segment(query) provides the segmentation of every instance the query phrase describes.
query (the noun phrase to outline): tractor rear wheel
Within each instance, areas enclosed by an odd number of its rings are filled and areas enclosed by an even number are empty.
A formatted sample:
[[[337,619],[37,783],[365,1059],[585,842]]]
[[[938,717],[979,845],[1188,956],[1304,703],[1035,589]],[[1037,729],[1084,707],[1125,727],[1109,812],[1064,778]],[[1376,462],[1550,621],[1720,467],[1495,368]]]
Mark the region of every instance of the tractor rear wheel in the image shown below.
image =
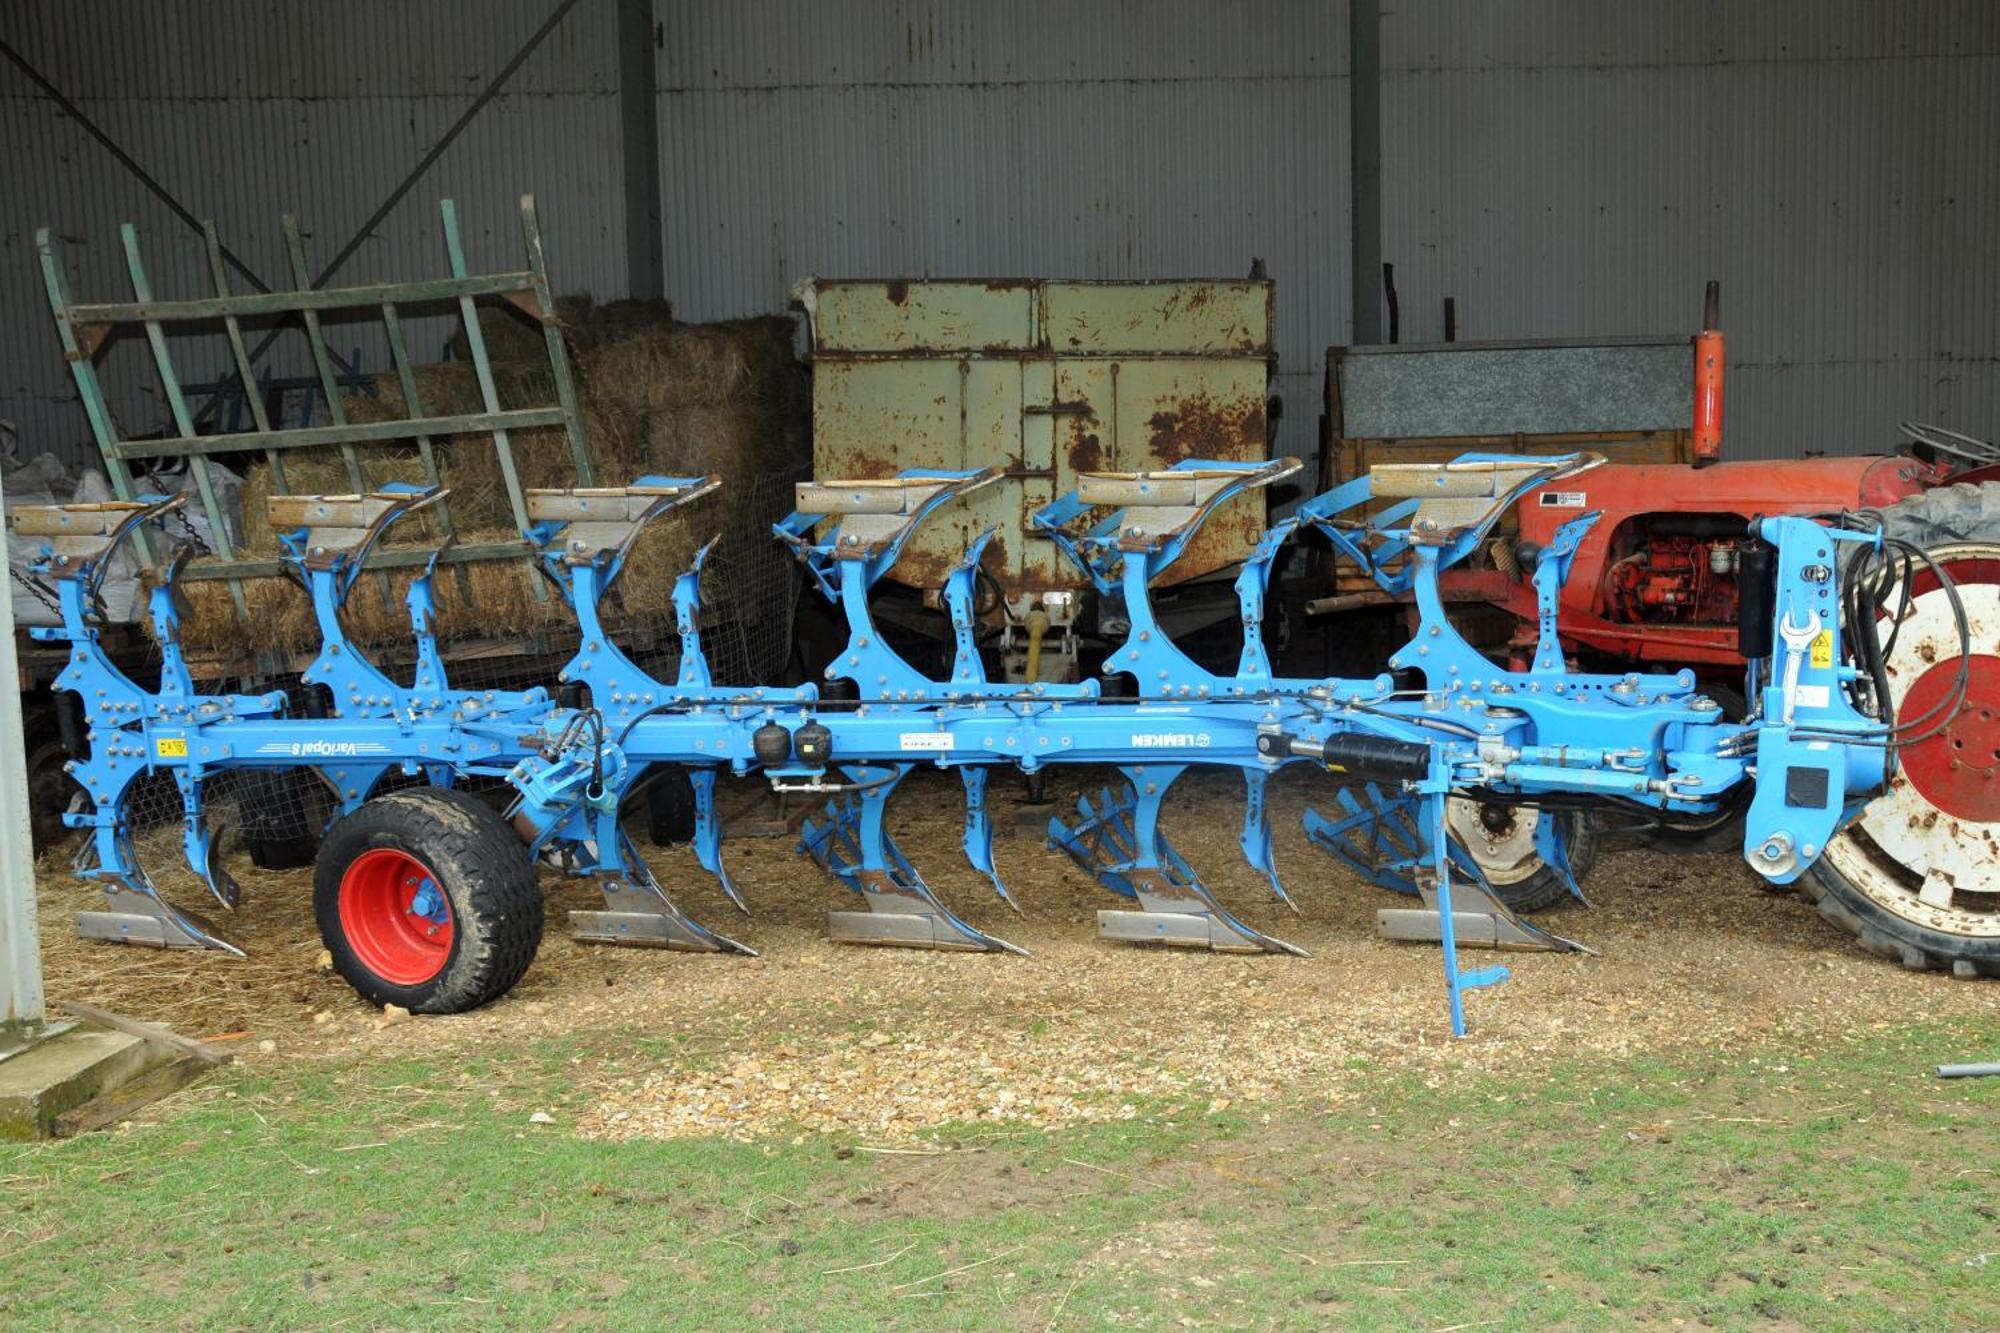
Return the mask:
[[[314,889],[316,919],[335,968],[365,1000],[428,1014],[460,1013],[481,1006],[511,989],[532,963],[543,933],[544,911],[537,871],[520,839],[503,818],[482,801],[458,790],[420,787],[373,798],[332,827],[319,850]]]
[[[1446,821],[1453,838],[1467,851],[1502,902],[1514,912],[1531,913],[1551,908],[1571,897],[1567,882],[1543,862],[1534,844],[1540,819],[1560,820],[1573,876],[1580,885],[1594,864],[1598,841],[1596,821],[1586,810],[1543,811],[1534,807],[1479,802],[1469,797],[1454,796],[1447,802]]]
[[[1972,654],[1965,706],[1935,735],[1903,748],[1895,779],[1828,847],[1800,881],[1823,915],[1858,939],[1863,946],[1915,969],[1949,969],[1962,976],[2000,975],[2000,755],[2000,529],[2000,484],[1956,484],[1917,495],[1882,511],[1887,533],[1923,548],[1948,571],[1968,617]],[[1959,671],[1960,643],[1948,596],[1932,574],[1922,569],[1911,576],[1912,599],[1886,669],[1898,716],[1914,719],[1951,694]]]

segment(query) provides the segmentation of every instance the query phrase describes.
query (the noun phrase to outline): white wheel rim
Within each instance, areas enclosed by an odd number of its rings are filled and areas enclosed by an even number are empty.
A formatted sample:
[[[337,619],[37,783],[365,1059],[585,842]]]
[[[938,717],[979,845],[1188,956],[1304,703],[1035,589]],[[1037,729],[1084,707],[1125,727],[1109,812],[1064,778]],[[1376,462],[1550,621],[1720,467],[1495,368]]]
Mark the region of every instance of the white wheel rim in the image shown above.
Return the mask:
[[[1829,842],[1824,858],[1866,897],[1903,919],[1944,933],[1983,938],[2000,937],[2000,824],[1960,818],[1936,807],[1900,770],[1886,791],[1867,806],[1853,824]],[[1895,659],[1887,665],[1891,694],[1899,709],[1918,677],[1960,654],[1957,624],[1942,588],[1916,596],[1897,636]],[[1974,652],[2000,654],[2000,584],[1960,582],[1956,587],[1968,620]],[[1933,548],[1929,553],[1949,570],[1952,563],[1972,560],[2000,562],[2000,548],[1982,543],[1956,543]]]

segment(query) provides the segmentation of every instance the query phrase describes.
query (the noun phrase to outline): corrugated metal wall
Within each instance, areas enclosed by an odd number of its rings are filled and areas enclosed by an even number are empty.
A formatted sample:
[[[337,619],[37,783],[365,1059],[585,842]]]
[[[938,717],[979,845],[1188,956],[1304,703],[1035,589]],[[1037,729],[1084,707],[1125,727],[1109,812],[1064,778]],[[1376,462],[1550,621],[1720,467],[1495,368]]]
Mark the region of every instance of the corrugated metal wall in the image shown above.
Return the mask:
[[[2000,6],[1989,0],[1761,0],[1760,4],[1518,0],[1472,6],[1447,0],[1398,0],[1383,13],[1385,258],[1396,264],[1406,342],[1440,338],[1442,298],[1457,297],[1462,338],[1544,337],[1686,331],[1697,325],[1704,279],[1720,278],[1730,358],[1726,455],[1783,458],[1807,449],[1854,454],[1892,446],[1900,418],[1931,418],[1992,438],[2000,425]]]
[[[1660,5],[1643,0],[1400,0],[1384,12],[1385,256],[1397,265],[1407,341],[1439,336],[1441,298],[1456,296],[1465,338],[1686,332],[1697,320],[1702,281],[1722,279],[1732,359],[1730,450],[1740,456],[1881,448],[1905,414],[2000,432],[2000,250],[1991,239],[2000,204],[2000,7],[1987,0],[1778,0]],[[1282,385],[1292,411],[1280,447],[1309,449],[1323,349],[1348,336],[1347,5],[1306,0],[813,4],[771,0],[685,0],[660,5],[659,111],[669,295],[697,320],[781,309],[800,276],[1238,276],[1261,256],[1277,282]],[[285,2],[30,0],[0,9],[0,30],[267,276],[283,272],[276,215],[296,211],[326,259],[549,13],[556,0],[500,0],[478,7],[365,0],[333,8]],[[625,287],[613,0],[585,0],[348,266],[349,280],[440,272],[434,200],[458,197],[477,267],[514,262],[514,196],[539,194],[558,288],[616,295]],[[0,414],[21,423],[28,447],[85,439],[42,297],[31,232],[47,222],[69,239],[79,295],[127,291],[115,224],[136,220],[163,291],[205,290],[193,237],[9,65],[0,64],[0,338]],[[134,430],[158,421],[160,404],[137,389],[120,402]]]
[[[1293,0],[1217,5],[1198,0],[1080,4],[1059,0],[921,0],[899,5],[797,5],[778,0],[709,1],[661,7],[666,32],[659,68],[667,288],[684,314],[702,320],[780,308],[800,277],[1241,277],[1260,256],[1276,281],[1282,391],[1292,411],[1278,446],[1311,454],[1324,348],[1345,338],[1348,300],[1346,4]]]
[[[279,214],[299,216],[317,273],[550,14],[554,0],[502,0],[477,7],[366,0],[325,7],[275,0],[219,6],[195,0],[158,0],[142,7],[115,0],[38,0],[6,6],[0,32],[197,216],[214,216],[224,239],[268,283],[289,285]],[[626,285],[612,4],[586,0],[562,24],[343,268],[334,283],[413,279],[449,273],[435,201],[455,196],[473,268],[521,268],[517,196],[536,193],[557,288],[621,295]],[[48,448],[96,456],[50,319],[33,231],[47,224],[65,241],[76,299],[123,300],[131,294],[117,227],[134,221],[158,296],[211,294],[200,239],[9,63],[0,62],[0,181],[0,404],[0,416],[16,421],[26,455]],[[110,351],[106,378],[127,432],[156,430],[167,418],[141,339]],[[367,367],[386,369],[386,346],[330,329],[336,350],[358,342]],[[449,325],[436,319],[413,331],[421,355],[438,356]]]

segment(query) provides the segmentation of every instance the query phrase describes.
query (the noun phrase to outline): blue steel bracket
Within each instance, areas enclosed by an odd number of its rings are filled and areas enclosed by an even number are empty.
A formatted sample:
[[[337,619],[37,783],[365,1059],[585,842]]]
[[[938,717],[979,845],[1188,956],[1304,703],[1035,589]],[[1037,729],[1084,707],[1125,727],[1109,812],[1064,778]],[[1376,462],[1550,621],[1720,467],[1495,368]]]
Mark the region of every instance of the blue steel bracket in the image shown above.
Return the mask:
[[[62,582],[76,583],[85,604],[92,607],[103,578],[118,548],[133,537],[145,523],[165,517],[185,506],[188,497],[185,493],[173,496],[145,495],[134,500],[55,506],[21,506],[8,519],[17,536],[40,539],[33,564],[37,572]],[[63,628],[36,628],[33,636],[40,641],[67,641]]]
[[[580,626],[579,649],[558,675],[562,683],[589,687],[591,703],[619,733],[640,718],[675,701],[694,703],[755,695],[777,699],[810,699],[811,691],[715,686],[700,639],[700,573],[714,541],[699,548],[690,569],[677,577],[671,594],[682,653],[677,683],[660,682],[621,649],[603,622],[602,603],[622,574],[631,551],[647,526],[721,487],[720,477],[647,476],[624,488],[535,489],[526,494],[530,533],[544,570],[568,600]]]
[[[608,593],[621,575],[632,548],[647,526],[666,514],[721,488],[721,478],[714,474],[696,477],[642,476],[630,486],[527,490],[525,498],[530,524],[528,535],[558,587],[568,593],[570,584],[563,571],[584,565],[596,570],[595,590],[599,598]]]
[[[80,873],[105,887],[107,909],[79,913],[78,931],[86,937],[170,947],[203,948],[239,954],[204,918],[169,904],[137,859],[124,808],[132,782],[164,765],[172,772],[183,804],[181,851],[221,906],[235,908],[241,890],[221,864],[221,839],[203,807],[202,777],[212,759],[228,758],[229,748],[205,741],[214,724],[279,717],[286,707],[284,694],[198,696],[180,648],[177,579],[192,551],[180,545],[147,596],[160,656],[160,688],[149,692],[131,680],[104,652],[93,620],[98,585],[120,546],[134,536],[144,523],[181,507],[185,496],[69,506],[23,507],[12,516],[16,534],[40,541],[31,568],[56,582],[65,623],[35,632],[37,640],[70,644],[70,659],[54,683],[81,699],[88,753],[70,759],[67,769],[90,802],[90,809],[65,812],[65,826],[92,831],[80,857],[95,857]]]
[[[825,668],[826,679],[852,679],[864,701],[901,704],[927,701],[1020,698],[1055,701],[1095,698],[1100,691],[1095,681],[1068,684],[991,682],[986,677],[975,644],[973,592],[979,561],[991,532],[978,539],[947,577],[942,596],[953,626],[954,664],[949,681],[935,681],[889,646],[874,623],[868,600],[870,590],[894,565],[917,528],[947,504],[1004,476],[998,467],[969,471],[910,470],[885,481],[800,482],[796,489],[798,509],[773,528],[809,572],[819,590],[840,609],[848,627],[848,644]]]
[[[1538,555],[1532,578],[1537,600],[1537,645],[1532,673],[1561,672],[1566,666],[1559,630],[1560,596],[1581,541],[1602,517],[1602,511],[1594,511],[1560,525],[1548,546]]]
[[[1886,785],[1890,753],[1884,724],[1861,713],[1848,699],[1846,689],[1857,673],[1842,661],[1837,573],[1842,561],[1837,549],[1844,544],[1880,545],[1881,535],[1830,528],[1803,517],[1758,519],[1753,534],[1777,547],[1777,597],[1771,670],[1760,696],[1752,730],[1741,739],[1741,748],[1754,747],[1757,781],[1745,824],[1745,855],[1752,868],[1776,884],[1792,883],[1823,852],[1828,841],[1859,807],[1858,797]]]
[[[288,558],[303,572],[326,571],[335,576],[338,593],[343,597],[360,573],[367,555],[395,523],[424,509],[449,495],[441,487],[421,487],[407,483],[387,483],[373,493],[344,495],[274,495],[266,498],[268,519]]]
[[[1000,480],[1006,474],[1001,467],[963,470],[908,469],[889,479],[810,481],[795,484],[795,511],[773,527],[774,534],[790,548],[830,602],[841,603],[851,584],[860,583],[852,592],[863,594],[891,570],[916,529],[939,508],[964,495]]]

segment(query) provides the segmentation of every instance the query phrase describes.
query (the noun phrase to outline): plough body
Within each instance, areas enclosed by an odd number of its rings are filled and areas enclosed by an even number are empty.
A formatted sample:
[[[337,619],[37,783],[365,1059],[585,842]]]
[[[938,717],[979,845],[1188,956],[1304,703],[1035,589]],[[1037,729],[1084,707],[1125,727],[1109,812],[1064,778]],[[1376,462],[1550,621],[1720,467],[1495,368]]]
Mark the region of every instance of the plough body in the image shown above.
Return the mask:
[[[893,839],[886,816],[895,789],[919,764],[956,771],[965,785],[964,853],[1011,904],[995,867],[985,787],[993,767],[1115,766],[1124,780],[1049,823],[1048,840],[1124,901],[1099,915],[1106,939],[1250,952],[1303,953],[1229,913],[1161,829],[1162,802],[1191,766],[1236,768],[1247,786],[1240,850],[1288,905],[1273,861],[1265,788],[1283,765],[1314,764],[1341,781],[1332,815],[1309,814],[1308,835],[1370,879],[1422,901],[1383,914],[1386,933],[1441,942],[1451,1027],[1464,1032],[1463,992],[1504,979],[1505,968],[1460,969],[1458,944],[1575,948],[1514,914],[1446,816],[1453,797],[1535,809],[1533,853],[1580,898],[1561,812],[1592,804],[1690,815],[1718,809],[1755,773],[1745,857],[1768,880],[1793,880],[1887,774],[1882,722],[1854,706],[1839,641],[1841,547],[1880,538],[1799,518],[1763,519],[1755,534],[1776,550],[1778,635],[1753,718],[1734,724],[1696,690],[1693,673],[1586,675],[1567,671],[1554,614],[1567,563],[1594,515],[1567,524],[1535,570],[1542,634],[1530,671],[1502,671],[1457,635],[1437,593],[1438,572],[1463,558],[1523,491],[1593,465],[1594,460],[1469,455],[1449,464],[1388,467],[1308,501],[1266,534],[1236,580],[1244,645],[1234,674],[1203,670],[1160,630],[1148,591],[1221,505],[1297,472],[1297,462],[1186,462],[1163,472],[1091,475],[1032,520],[1131,621],[1100,682],[1011,684],[987,680],[978,651],[974,582],[989,533],[974,542],[941,591],[954,631],[950,675],[932,679],[883,642],[867,600],[921,521],[1001,472],[910,471],[890,480],[801,483],[795,512],[774,530],[846,620],[847,644],[826,669],[827,689],[715,682],[700,644],[699,557],[672,590],[682,650],[676,679],[659,681],[618,649],[599,614],[644,526],[716,489],[718,478],[647,477],[628,487],[529,492],[530,541],[579,620],[580,646],[550,692],[454,689],[433,636],[428,572],[407,595],[418,657],[405,687],[345,639],[338,608],[383,531],[441,493],[395,486],[367,496],[272,498],[289,562],[311,594],[325,642],[305,681],[324,692],[323,716],[293,716],[284,694],[197,695],[179,658],[172,577],[153,592],[150,610],[164,658],[159,690],[138,687],[99,650],[91,590],[115,548],[178,499],[20,511],[19,531],[45,539],[43,571],[60,585],[65,624],[36,634],[71,646],[60,685],[82,699],[90,750],[71,764],[87,799],[66,818],[89,835],[90,868],[111,901],[83,919],[85,933],[149,944],[231,949],[210,924],[167,903],[135,859],[125,797],[142,774],[171,772],[183,797],[183,851],[226,908],[237,898],[201,797],[204,782],[229,769],[307,768],[327,784],[341,817],[366,807],[391,773],[444,789],[474,778],[502,778],[513,790],[505,818],[526,851],[598,881],[606,908],[572,915],[580,938],[710,952],[750,952],[685,915],[635,852],[618,813],[643,782],[685,771],[695,790],[697,860],[740,906],[744,898],[724,866],[716,780],[759,773],[775,788],[830,798],[804,827],[801,848],[859,897],[858,909],[831,916],[837,940],[996,952],[1016,947],[949,912]],[[1285,541],[1310,528],[1417,609],[1418,630],[1372,679],[1278,676],[1261,635],[1270,580]],[[449,940],[452,885],[414,870],[399,926]],[[340,895],[347,869],[321,858],[322,891]],[[374,999],[387,993],[360,964],[348,978]]]

